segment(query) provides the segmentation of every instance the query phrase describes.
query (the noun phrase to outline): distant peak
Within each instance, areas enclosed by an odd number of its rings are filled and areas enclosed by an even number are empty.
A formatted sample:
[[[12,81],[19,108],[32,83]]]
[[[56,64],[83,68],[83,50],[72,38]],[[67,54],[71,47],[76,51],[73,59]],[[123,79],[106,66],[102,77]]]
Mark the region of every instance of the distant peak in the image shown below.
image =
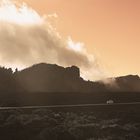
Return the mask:
[[[118,77],[117,76],[117,80],[119,78],[120,79],[124,78],[129,79],[140,79],[139,75],[130,75],[132,74],[124,76]]]
[[[70,69],[76,70],[80,71],[80,69],[76,66],[73,65],[68,67],[64,67],[56,64],[44,63],[39,63],[35,64],[29,67],[30,68],[40,68],[44,67],[42,68],[47,67],[52,67],[56,68],[57,66],[57,68]],[[28,69],[27,67],[26,69]]]

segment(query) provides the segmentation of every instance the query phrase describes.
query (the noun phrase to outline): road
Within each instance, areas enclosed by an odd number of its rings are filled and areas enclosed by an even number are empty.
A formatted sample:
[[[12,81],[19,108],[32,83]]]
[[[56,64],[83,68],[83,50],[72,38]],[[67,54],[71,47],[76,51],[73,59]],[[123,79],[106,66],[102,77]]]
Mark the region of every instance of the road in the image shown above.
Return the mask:
[[[125,105],[140,105],[140,102],[130,102],[128,103],[118,103],[108,104],[104,103],[100,104],[83,104],[69,105],[55,105],[41,106],[30,106],[16,107],[0,107],[0,110],[7,110],[22,109],[32,109],[47,108],[63,108],[78,107],[90,107],[94,106],[92,107],[97,106],[110,106]]]

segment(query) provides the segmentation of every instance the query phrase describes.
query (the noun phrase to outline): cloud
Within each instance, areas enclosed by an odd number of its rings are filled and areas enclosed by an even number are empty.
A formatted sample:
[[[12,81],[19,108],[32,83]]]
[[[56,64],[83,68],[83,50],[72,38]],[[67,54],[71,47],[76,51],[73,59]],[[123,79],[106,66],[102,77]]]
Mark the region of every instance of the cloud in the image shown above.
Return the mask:
[[[87,53],[84,43],[79,42],[75,42],[69,37],[66,39],[62,38],[60,34],[56,30],[50,23],[47,18],[51,16],[40,16],[36,11],[29,7],[25,4],[20,5],[11,1],[7,0],[1,2],[0,9],[0,64],[3,65],[17,67],[21,68],[37,63],[41,62],[54,63],[64,66],[68,66],[75,65],[81,68],[81,74],[84,78],[93,80],[99,79],[105,76],[104,71],[100,67],[100,65],[93,55]],[[56,14],[50,17],[58,18]]]

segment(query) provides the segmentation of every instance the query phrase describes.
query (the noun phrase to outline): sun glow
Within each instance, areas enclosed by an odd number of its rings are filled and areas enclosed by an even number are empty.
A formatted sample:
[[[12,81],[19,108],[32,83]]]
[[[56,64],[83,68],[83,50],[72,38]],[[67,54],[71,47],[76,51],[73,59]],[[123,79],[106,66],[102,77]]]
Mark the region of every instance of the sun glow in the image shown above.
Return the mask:
[[[2,0],[0,3],[0,21],[19,24],[25,25],[23,24],[39,24],[43,23],[43,20],[38,13],[31,8],[27,7],[28,6],[24,3],[20,5],[16,2],[15,2],[8,0]]]

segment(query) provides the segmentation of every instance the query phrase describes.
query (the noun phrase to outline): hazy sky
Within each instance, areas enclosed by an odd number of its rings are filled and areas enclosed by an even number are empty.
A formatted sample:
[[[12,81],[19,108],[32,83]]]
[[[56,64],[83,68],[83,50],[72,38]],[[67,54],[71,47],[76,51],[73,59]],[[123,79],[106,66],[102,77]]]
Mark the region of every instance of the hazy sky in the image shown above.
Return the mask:
[[[105,66],[108,71],[113,75],[140,74],[140,62],[139,64],[140,56],[140,0],[20,0],[27,3],[42,15],[45,14],[50,14],[57,13],[58,17],[54,24],[59,32],[65,37],[70,36],[76,41],[84,42],[87,48],[88,52],[95,54]]]

